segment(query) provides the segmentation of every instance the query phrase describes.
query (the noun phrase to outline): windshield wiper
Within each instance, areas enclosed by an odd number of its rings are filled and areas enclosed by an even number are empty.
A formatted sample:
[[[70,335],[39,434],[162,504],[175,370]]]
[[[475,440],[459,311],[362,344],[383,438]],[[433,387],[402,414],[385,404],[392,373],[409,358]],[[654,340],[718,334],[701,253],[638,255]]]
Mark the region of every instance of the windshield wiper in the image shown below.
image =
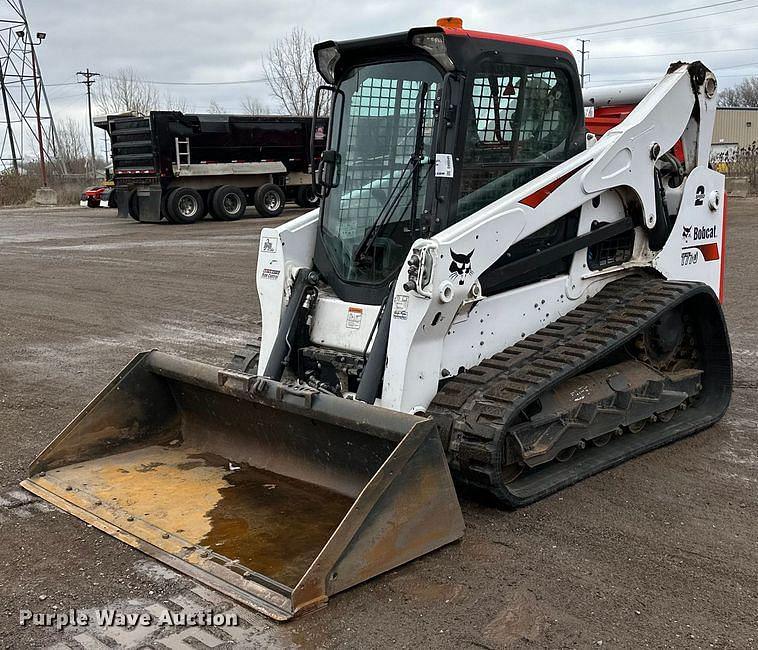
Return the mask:
[[[423,81],[419,90],[419,104],[416,125],[416,136],[414,146],[414,150],[386,199],[373,226],[366,234],[357,248],[353,256],[353,262],[362,262],[366,257],[366,253],[373,245],[382,229],[394,214],[409,185],[413,184],[412,198],[411,229],[415,222],[419,188],[419,181],[418,172],[423,156],[423,131],[426,113],[426,98],[429,86],[428,82]],[[405,178],[407,172],[411,171],[409,175]]]

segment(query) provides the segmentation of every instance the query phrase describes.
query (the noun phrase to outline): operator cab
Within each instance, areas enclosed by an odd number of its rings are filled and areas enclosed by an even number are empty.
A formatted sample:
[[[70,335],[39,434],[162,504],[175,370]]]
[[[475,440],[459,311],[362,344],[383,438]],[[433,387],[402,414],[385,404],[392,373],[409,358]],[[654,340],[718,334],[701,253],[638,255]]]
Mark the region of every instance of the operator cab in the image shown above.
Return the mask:
[[[582,97],[575,61],[569,50],[560,45],[522,38],[464,30],[460,19],[441,19],[436,26],[385,36],[341,42],[329,41],[315,45],[314,54],[319,72],[329,85],[318,89],[316,109],[328,98],[331,115],[327,149],[314,176],[322,202],[314,263],[316,268],[342,300],[378,305],[385,299],[414,241],[431,236],[474,213],[584,149],[584,121]],[[576,220],[569,215],[522,242],[509,256],[526,254],[576,234]]]

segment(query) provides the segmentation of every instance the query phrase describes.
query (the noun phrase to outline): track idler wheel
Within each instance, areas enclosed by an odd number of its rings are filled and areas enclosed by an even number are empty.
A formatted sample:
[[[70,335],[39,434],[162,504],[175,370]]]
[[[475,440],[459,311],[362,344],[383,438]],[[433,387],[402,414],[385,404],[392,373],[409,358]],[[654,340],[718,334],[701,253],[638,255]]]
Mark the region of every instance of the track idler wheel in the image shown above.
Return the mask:
[[[502,482],[507,485],[519,478],[525,469],[524,465],[518,462],[514,462],[509,464],[504,464],[502,468]]]

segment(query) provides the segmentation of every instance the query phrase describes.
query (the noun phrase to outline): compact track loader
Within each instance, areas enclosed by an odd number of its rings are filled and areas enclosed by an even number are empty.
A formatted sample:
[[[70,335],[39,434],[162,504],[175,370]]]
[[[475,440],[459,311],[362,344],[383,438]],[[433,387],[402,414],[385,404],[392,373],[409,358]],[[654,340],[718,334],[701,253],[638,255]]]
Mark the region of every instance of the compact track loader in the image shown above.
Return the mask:
[[[716,105],[716,78],[702,63],[674,63],[656,85],[581,90],[573,55],[561,45],[465,30],[457,19],[444,19],[438,25],[398,34],[315,46],[315,62],[325,82],[316,99],[331,106],[328,145],[313,176],[321,208],[261,233],[256,281],[264,320],[260,345],[248,345],[223,369],[154,352],[139,354],[33,462],[26,488],[97,527],[276,619],[286,619],[325,604],[329,596],[461,537],[464,528],[453,481],[508,507],[522,506],[611,466],[710,426],[723,415],[731,395],[731,353],[722,311],[725,221],[724,178],[707,166]]]

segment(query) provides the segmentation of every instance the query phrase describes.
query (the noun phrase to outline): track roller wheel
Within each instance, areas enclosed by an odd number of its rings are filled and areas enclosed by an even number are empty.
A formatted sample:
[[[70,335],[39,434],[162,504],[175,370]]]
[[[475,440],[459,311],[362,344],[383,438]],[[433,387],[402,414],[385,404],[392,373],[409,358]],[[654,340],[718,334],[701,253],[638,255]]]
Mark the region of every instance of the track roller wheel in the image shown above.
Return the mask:
[[[591,440],[591,443],[596,447],[604,447],[612,438],[614,432],[610,432],[596,437]]]
[[[667,423],[673,418],[679,408],[677,407],[661,412],[657,414],[657,418],[660,422]]]
[[[628,431],[632,433],[640,433],[644,429],[647,424],[648,420],[644,419],[628,425],[627,426]]]
[[[562,463],[570,460],[573,456],[577,449],[576,445],[562,450],[555,456],[555,460]]]

